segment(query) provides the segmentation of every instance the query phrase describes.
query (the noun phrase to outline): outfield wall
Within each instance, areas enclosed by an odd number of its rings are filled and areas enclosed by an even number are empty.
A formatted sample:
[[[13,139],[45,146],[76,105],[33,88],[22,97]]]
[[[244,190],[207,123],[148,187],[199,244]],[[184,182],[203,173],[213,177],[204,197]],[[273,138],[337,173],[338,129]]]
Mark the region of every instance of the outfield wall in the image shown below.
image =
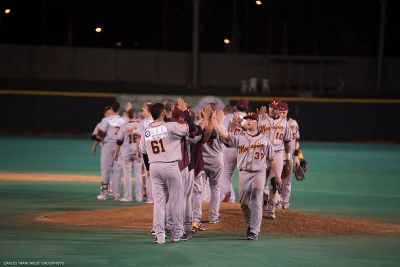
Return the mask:
[[[0,44],[0,79],[11,80],[35,80],[69,82],[89,82],[110,83],[114,84],[123,83],[178,86],[186,86],[191,84],[192,58],[190,53],[169,51],[156,51],[96,48],[41,46],[21,45],[10,45]],[[214,53],[200,53],[199,58],[199,82],[201,87],[226,87],[238,89],[231,94],[239,94],[240,82],[243,79],[247,80],[252,77],[269,79],[273,91],[282,92],[287,95],[355,95],[376,95],[376,89],[377,63],[375,58],[308,56],[294,56]],[[399,73],[400,60],[385,58],[384,62],[383,85],[382,95],[399,93]]]
[[[46,133],[53,134],[90,134],[103,115],[103,108],[118,99],[123,104],[126,100],[135,101],[137,109],[141,108],[137,104],[150,100],[158,101],[165,96],[155,95],[123,95],[99,93],[42,92],[6,91],[0,91],[0,109],[2,120],[0,127],[0,133],[7,134],[25,134],[29,133],[40,134]],[[301,129],[302,139],[307,140],[355,141],[400,141],[400,126],[398,119],[400,112],[400,100],[352,99],[301,98],[282,98],[290,105],[290,115],[298,121]],[[251,109],[255,110],[256,108],[269,102],[272,98],[265,98],[249,97]],[[188,103],[194,106],[202,96],[181,96],[187,99]],[[221,102],[234,104],[241,97],[220,97]]]

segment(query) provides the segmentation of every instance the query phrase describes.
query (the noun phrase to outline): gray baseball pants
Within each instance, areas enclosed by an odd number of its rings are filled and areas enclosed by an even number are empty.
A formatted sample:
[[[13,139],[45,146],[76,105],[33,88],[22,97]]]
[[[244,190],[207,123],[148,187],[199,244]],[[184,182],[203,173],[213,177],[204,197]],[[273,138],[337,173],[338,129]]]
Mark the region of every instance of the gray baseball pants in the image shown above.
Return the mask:
[[[239,200],[241,204],[241,208],[247,224],[251,232],[258,235],[260,231],[260,229],[262,218],[263,194],[263,190],[265,185],[265,171],[253,172],[239,171]]]
[[[181,237],[183,233],[182,202],[183,195],[182,192],[182,178],[179,169],[178,162],[162,163],[155,162],[150,164],[150,177],[152,184],[152,189],[154,205],[153,212],[153,225],[159,243],[163,241],[165,242],[166,205],[167,199],[171,206],[170,213],[172,225],[171,226],[172,238],[177,239]]]

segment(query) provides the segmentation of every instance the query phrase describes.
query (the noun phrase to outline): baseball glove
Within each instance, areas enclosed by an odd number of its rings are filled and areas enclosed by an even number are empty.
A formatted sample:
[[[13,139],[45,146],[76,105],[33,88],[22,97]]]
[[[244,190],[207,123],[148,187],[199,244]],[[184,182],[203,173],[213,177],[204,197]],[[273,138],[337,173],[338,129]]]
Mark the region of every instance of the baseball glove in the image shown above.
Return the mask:
[[[291,160],[285,160],[285,163],[283,167],[281,175],[281,179],[283,180],[289,177],[291,171],[292,165],[292,164]]]
[[[303,159],[300,160],[300,164],[297,168],[296,165],[293,169],[294,174],[296,178],[296,180],[301,181],[303,181],[305,178],[305,173],[307,172],[308,166],[308,162]]]

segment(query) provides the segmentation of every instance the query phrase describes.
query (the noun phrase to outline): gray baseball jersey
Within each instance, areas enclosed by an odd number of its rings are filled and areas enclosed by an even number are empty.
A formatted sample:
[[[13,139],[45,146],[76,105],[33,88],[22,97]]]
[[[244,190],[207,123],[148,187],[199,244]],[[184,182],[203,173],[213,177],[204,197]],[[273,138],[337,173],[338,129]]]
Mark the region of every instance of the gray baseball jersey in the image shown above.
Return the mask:
[[[140,120],[138,129],[137,130],[137,134],[142,135],[143,135],[145,129],[153,122],[155,121],[151,118],[146,118],[148,119],[144,119]]]
[[[121,154],[121,157],[124,158],[137,154],[138,150],[137,142],[136,137],[136,130],[134,130],[138,128],[138,121],[136,120],[131,120],[122,126],[118,133],[117,137],[118,141],[123,144],[122,145],[120,150]]]
[[[289,118],[288,123],[292,133],[292,140],[295,140],[300,139],[299,125],[298,125],[297,121],[291,118]]]
[[[273,147],[271,143],[268,138],[264,135],[259,133],[253,137],[246,132],[241,133],[243,134],[235,135],[229,132],[229,138],[225,139],[226,143],[229,147],[233,147],[237,148],[237,165],[239,171],[254,172],[264,171],[267,167],[267,160],[271,160],[274,156],[274,152]]]
[[[290,128],[287,120],[283,118],[274,119],[265,114],[259,117],[259,131],[267,136],[274,148],[274,151],[284,150],[284,142],[290,142],[292,137]]]
[[[103,119],[98,126],[98,130],[104,133],[105,135],[103,138],[103,143],[107,143],[111,142],[112,143],[116,143],[118,133],[121,127],[121,126],[125,124],[125,121],[121,116],[117,115],[111,115],[111,116],[104,118]]]
[[[181,160],[182,156],[180,143],[182,137],[187,136],[189,133],[187,124],[179,124],[175,122],[153,122],[146,128],[140,142],[140,151],[143,153],[147,153],[149,159],[149,163],[160,162],[171,162]]]

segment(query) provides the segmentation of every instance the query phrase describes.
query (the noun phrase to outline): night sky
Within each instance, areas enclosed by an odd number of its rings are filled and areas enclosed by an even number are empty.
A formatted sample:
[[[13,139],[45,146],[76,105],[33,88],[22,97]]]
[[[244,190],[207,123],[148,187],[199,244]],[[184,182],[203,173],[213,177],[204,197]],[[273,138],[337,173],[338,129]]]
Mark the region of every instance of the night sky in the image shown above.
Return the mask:
[[[351,56],[376,57],[378,48],[380,9],[380,0],[264,0],[260,6],[252,0],[200,0],[200,52],[250,53],[300,55]],[[190,51],[192,47],[192,19],[193,9],[191,0],[145,0],[125,1],[115,0],[111,1],[79,0],[0,0],[0,43],[70,46],[110,47],[124,49],[137,49],[183,51]],[[400,37],[398,12],[400,8],[400,1],[387,0],[385,57],[399,57]],[[222,41],[226,38],[231,39],[231,44],[227,45]],[[102,32],[96,34],[95,27],[102,27]],[[232,27],[236,13],[237,28]],[[12,9],[9,14],[4,13],[7,8]],[[236,12],[234,12],[234,2],[236,2]]]

